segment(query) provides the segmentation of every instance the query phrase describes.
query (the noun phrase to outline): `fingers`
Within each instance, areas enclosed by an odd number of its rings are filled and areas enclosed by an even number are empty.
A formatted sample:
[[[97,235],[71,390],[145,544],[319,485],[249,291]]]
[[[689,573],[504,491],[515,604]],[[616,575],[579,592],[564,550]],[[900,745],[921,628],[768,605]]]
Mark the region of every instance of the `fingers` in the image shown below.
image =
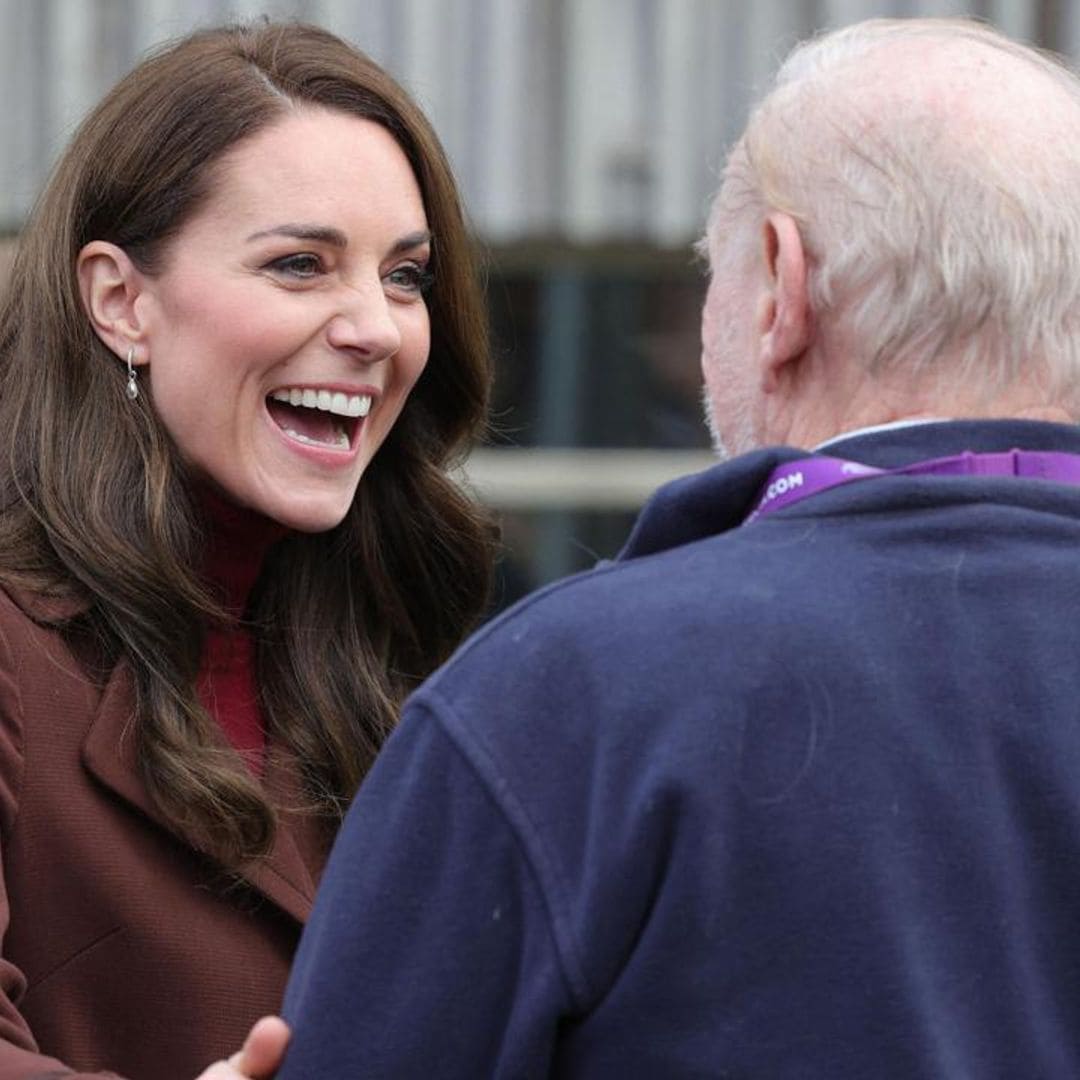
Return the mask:
[[[207,1068],[203,1073],[199,1074],[198,1080],[240,1080],[242,1074],[238,1073],[227,1061],[219,1061]]]
[[[220,1077],[206,1076],[204,1080],[234,1080],[236,1076],[253,1080],[270,1080],[281,1064],[290,1035],[290,1029],[279,1016],[266,1016],[257,1021],[250,1031],[241,1050],[230,1057],[227,1064],[233,1071]]]

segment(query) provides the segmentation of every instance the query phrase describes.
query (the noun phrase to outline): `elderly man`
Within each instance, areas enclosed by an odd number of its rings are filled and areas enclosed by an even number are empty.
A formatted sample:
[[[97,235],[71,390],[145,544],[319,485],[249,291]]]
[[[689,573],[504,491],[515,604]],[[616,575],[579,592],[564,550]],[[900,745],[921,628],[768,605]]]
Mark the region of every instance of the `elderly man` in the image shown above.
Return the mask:
[[[619,560],[540,592],[486,628],[417,694],[350,812],[303,942],[285,1007],[295,1035],[282,1077],[942,1078],[1080,1076],[1080,455],[1080,85],[1063,67],[974,23],[908,21],[862,23],[797,48],[732,153],[707,231],[712,278],[702,323],[706,403],[719,446],[746,455],[661,490],[646,508]]]

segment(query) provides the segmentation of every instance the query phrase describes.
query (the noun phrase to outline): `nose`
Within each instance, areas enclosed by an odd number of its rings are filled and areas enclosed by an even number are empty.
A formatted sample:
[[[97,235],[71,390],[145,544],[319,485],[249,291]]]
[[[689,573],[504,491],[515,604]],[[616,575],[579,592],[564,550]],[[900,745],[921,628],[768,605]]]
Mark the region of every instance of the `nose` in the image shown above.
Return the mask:
[[[363,361],[376,362],[393,356],[401,346],[401,330],[395,318],[392,303],[383,290],[381,281],[370,285],[351,287],[344,291],[337,311],[330,320],[327,329],[328,342],[335,348],[349,351]]]

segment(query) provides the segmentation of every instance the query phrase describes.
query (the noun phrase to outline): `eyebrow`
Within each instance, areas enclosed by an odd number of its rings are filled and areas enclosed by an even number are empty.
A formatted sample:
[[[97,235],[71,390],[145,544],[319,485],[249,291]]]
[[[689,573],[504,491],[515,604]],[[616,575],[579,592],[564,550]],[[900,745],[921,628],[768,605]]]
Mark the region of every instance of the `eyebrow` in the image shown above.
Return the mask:
[[[346,235],[338,229],[321,225],[288,223],[259,231],[247,237],[248,243],[269,237],[280,236],[323,243],[339,249],[345,249],[348,243]],[[430,243],[432,238],[430,231],[426,229],[407,234],[399,239],[393,244],[390,254],[395,255]]]
[[[295,224],[289,223],[256,232],[247,237],[247,242],[252,242],[269,237],[280,236],[304,240],[309,240],[324,243],[337,248],[345,248],[347,244],[347,239],[344,233],[339,230],[330,227],[305,224]]]
[[[399,254],[432,243],[432,235],[430,230],[426,229],[407,234],[399,239],[393,246],[391,250],[391,254]]]

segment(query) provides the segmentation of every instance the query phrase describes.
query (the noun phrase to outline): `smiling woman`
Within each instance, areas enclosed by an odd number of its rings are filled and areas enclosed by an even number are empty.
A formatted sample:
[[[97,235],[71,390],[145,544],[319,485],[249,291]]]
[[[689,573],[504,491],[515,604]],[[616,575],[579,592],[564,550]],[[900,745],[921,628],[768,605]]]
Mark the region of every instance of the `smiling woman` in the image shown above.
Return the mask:
[[[484,313],[454,183],[432,129],[405,93],[374,63],[335,37],[311,26],[267,24],[202,31],[157,53],[122,81],[80,127],[26,228],[0,313],[0,902],[0,1078],[44,1074],[61,1068],[183,1079],[238,1046],[255,1017],[275,1010],[327,850],[344,808],[395,721],[403,696],[450,652],[484,608],[491,568],[491,524],[446,475],[482,427],[489,382]],[[216,1075],[259,1074],[254,1057]]]
[[[360,478],[394,425],[428,360],[430,332],[428,309],[420,287],[432,259],[424,200],[410,164],[394,136],[378,123],[324,107],[304,105],[289,112],[227,152],[217,164],[213,188],[169,245],[164,264],[149,274],[117,243],[97,239],[83,247],[77,261],[84,302],[100,340],[119,357],[132,348],[134,364],[146,369],[155,411],[190,471],[223,491],[231,501],[292,529],[317,533],[340,524],[352,503]]]

